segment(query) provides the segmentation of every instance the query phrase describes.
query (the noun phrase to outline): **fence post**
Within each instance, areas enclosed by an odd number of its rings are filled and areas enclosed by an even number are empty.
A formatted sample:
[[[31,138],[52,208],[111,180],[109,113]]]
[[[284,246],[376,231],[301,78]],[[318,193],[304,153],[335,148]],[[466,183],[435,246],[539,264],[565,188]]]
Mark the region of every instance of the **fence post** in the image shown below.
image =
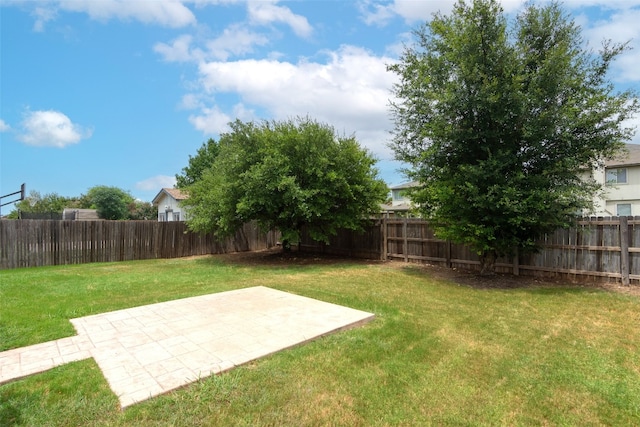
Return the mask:
[[[516,247],[514,252],[513,259],[513,275],[518,276],[519,276],[519,249],[520,248]]]
[[[385,261],[387,260],[388,248],[388,243],[387,236],[388,238],[387,222],[387,218],[382,217],[381,222],[381,227],[382,245],[382,249],[381,260]]]
[[[404,261],[408,263],[408,238],[407,234],[408,222],[408,218],[404,218],[403,223],[402,234],[403,232],[403,249]]]
[[[622,286],[629,286],[630,282],[629,271],[629,237],[628,218],[624,216],[619,217],[620,225],[619,223],[620,243],[621,254],[620,257],[620,267],[622,282]]]

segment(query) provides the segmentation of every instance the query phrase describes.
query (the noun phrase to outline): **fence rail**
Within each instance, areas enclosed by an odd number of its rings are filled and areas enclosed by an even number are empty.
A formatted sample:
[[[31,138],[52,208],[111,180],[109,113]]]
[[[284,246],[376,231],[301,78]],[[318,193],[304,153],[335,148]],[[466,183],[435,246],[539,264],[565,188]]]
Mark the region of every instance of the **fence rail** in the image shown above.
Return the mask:
[[[569,277],[573,279],[615,280],[625,284],[640,283],[640,217],[610,217],[606,218],[586,218],[578,222],[574,228],[558,230],[543,237],[539,242],[541,249],[538,253],[498,259],[496,265],[497,272],[528,275]],[[365,258],[436,264],[454,268],[479,269],[480,262],[477,254],[467,246],[437,238],[428,222],[420,219],[403,218],[399,219],[384,218],[369,226],[361,233],[343,230],[327,245],[312,241],[305,236],[301,245],[303,249]]]
[[[204,235],[188,232],[184,222],[130,221],[58,221],[36,220],[0,220],[0,269],[99,262],[108,262],[163,258],[172,258],[199,255],[258,250],[275,246],[278,236],[276,232],[263,233],[254,222],[246,224],[233,236],[221,240],[212,235]]]

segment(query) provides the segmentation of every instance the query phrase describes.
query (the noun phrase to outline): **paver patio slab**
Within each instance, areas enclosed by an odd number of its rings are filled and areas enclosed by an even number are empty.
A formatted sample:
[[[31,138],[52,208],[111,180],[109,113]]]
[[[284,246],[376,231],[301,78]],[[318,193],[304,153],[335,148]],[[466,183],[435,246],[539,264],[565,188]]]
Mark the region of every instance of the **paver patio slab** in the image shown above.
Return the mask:
[[[260,286],[154,304],[79,318],[70,320],[78,332],[77,336],[0,353],[0,384],[21,377],[46,370],[67,362],[94,357],[123,408],[182,386],[201,378],[227,370],[250,361],[337,331],[357,326],[374,319],[373,314]]]

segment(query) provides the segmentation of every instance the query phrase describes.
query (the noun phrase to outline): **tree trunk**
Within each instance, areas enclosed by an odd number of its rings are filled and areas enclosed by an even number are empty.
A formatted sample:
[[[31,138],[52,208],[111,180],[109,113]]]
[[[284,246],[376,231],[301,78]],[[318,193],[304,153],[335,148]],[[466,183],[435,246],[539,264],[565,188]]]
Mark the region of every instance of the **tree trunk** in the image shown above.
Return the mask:
[[[481,265],[480,275],[490,275],[495,274],[495,265],[497,257],[496,251],[491,250],[483,252],[480,256],[480,267]]]
[[[291,243],[289,240],[285,239],[283,239],[282,242],[282,249],[284,253],[288,253],[291,252]]]

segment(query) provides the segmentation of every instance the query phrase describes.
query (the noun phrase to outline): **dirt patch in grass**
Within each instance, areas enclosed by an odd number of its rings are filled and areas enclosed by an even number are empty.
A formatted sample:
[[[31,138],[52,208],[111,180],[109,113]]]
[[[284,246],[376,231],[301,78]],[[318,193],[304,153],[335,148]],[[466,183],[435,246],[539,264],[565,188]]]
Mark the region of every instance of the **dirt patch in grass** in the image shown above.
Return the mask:
[[[528,276],[517,276],[506,274],[480,275],[477,271],[445,267],[429,264],[408,263],[396,261],[385,261],[354,259],[324,254],[311,253],[296,251],[285,253],[279,248],[274,249],[252,252],[244,252],[220,255],[228,262],[242,265],[272,267],[301,266],[352,264],[373,265],[386,265],[394,268],[407,269],[461,285],[479,289],[513,289],[533,287],[539,287],[568,286],[587,289],[596,289],[636,296],[640,296],[640,285],[623,286],[617,282],[573,281],[569,279]]]
[[[569,279],[544,277],[526,276],[518,276],[507,274],[481,275],[475,271],[452,268],[449,268],[428,264],[416,266],[427,274],[465,286],[481,289],[510,289],[534,287],[551,287],[555,286],[572,287],[587,289],[597,289],[605,291],[616,292],[636,296],[640,296],[640,286],[636,285],[623,286],[619,283],[611,282],[579,281],[573,281]]]
[[[278,248],[251,252],[242,252],[219,255],[215,255],[222,258],[229,263],[242,265],[272,267],[293,266],[332,265],[345,264],[382,264],[382,261],[354,259],[324,254],[319,254],[294,250],[287,253]]]

